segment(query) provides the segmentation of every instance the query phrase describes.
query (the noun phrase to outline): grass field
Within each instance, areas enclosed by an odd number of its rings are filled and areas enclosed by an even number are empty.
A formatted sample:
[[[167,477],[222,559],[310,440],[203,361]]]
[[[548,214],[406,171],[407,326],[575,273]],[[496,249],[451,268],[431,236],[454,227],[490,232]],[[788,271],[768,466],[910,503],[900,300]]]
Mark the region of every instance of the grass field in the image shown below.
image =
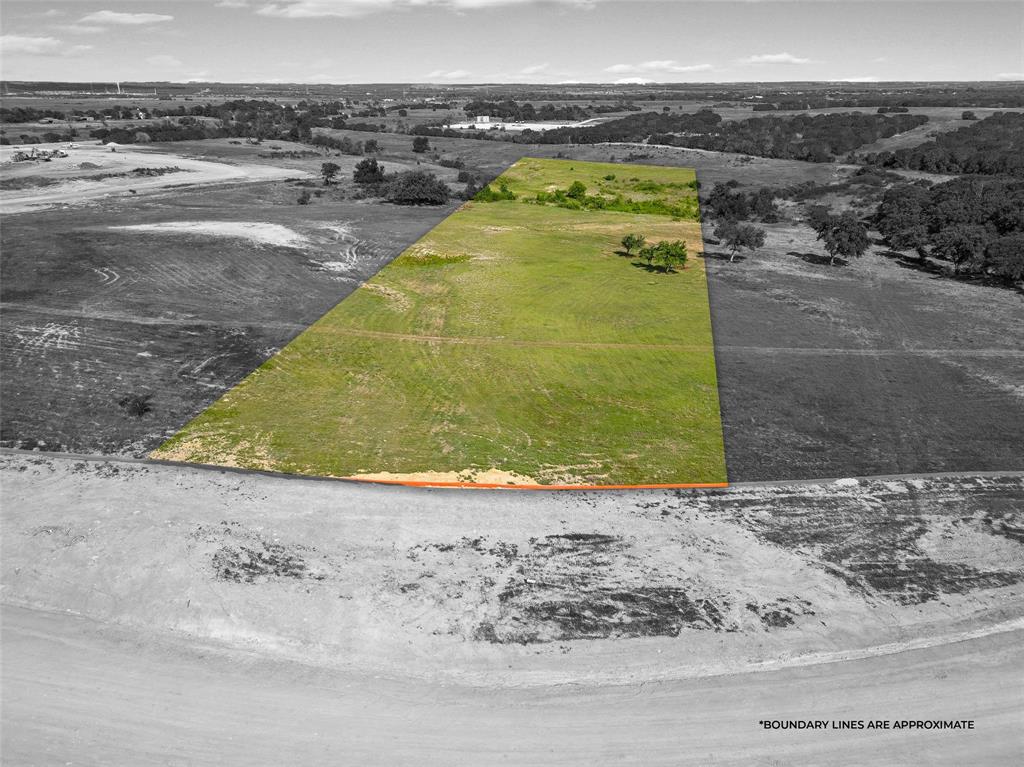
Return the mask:
[[[725,482],[726,476],[706,279],[702,258],[691,258],[682,270],[660,272],[621,252],[620,239],[628,232],[643,233],[649,241],[682,239],[698,257],[702,248],[695,206],[689,219],[535,204],[536,194],[584,182],[588,194],[642,200],[658,197],[678,208],[695,198],[693,170],[523,158],[500,177],[517,200],[467,203],[153,453],[153,457],[321,475],[436,482],[450,481],[505,484],[685,484]]]

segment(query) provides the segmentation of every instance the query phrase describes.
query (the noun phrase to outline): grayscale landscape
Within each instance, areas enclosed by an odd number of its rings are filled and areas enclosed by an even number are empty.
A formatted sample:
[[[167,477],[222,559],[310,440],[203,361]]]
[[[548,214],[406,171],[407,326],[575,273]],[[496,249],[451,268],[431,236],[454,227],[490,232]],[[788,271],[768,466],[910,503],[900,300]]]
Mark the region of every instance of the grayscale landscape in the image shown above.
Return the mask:
[[[0,628],[2,632],[2,763],[13,765],[616,765],[1009,765],[1024,754],[1024,184],[1024,11],[1018,3],[363,2],[33,3],[4,0],[0,132]],[[599,484],[606,434],[636,440],[629,476],[642,476],[643,444],[670,464],[695,432],[652,443],[630,430],[638,401],[663,424],[684,423],[699,402],[664,397],[664,373],[695,365],[682,340],[706,318],[717,430],[728,482]],[[366,307],[366,323],[320,354],[315,344],[345,307]],[[651,297],[696,278],[702,305],[679,287],[679,318],[663,320]],[[440,446],[434,463],[399,465],[408,434]],[[534,484],[515,462],[528,451],[565,460]],[[602,378],[621,371],[584,355],[622,355],[631,400]],[[462,240],[444,235],[472,212],[497,222]],[[360,480],[318,467],[362,449]],[[401,381],[372,355],[387,342],[403,350]],[[507,261],[540,252],[529,285]],[[576,397],[586,418],[559,419],[549,411]],[[452,390],[443,384],[475,375],[494,388]],[[615,220],[650,237],[619,246]],[[364,414],[383,397],[388,413],[367,430]],[[252,397],[269,381],[296,398]],[[674,262],[655,246],[673,238],[684,253]],[[494,284],[478,305],[458,291]],[[556,338],[578,324],[598,340]],[[235,31],[221,51],[211,44],[215,29]],[[694,171],[691,186],[655,175]],[[447,452],[476,458],[449,472]],[[530,216],[566,222],[552,235]],[[602,268],[617,282],[586,282]]]

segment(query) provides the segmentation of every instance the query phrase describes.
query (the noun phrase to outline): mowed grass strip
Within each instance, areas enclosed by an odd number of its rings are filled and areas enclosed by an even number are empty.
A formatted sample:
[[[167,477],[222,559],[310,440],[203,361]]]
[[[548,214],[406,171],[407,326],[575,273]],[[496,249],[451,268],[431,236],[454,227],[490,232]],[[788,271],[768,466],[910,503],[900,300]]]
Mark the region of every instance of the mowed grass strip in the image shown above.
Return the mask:
[[[477,474],[495,469],[521,483],[610,485],[720,483],[726,476],[706,281],[698,221],[656,215],[573,209],[534,202],[536,192],[583,182],[590,193],[634,197],[629,184],[669,190],[675,202],[694,191],[692,170],[525,159],[510,168],[500,179],[517,199],[467,203],[153,453],[157,457],[324,476],[392,475],[415,479],[427,474],[472,481]],[[663,274],[622,253],[620,241],[627,232],[643,233],[650,240],[686,240],[691,256],[685,269]],[[600,192],[611,174],[622,180],[612,191]]]

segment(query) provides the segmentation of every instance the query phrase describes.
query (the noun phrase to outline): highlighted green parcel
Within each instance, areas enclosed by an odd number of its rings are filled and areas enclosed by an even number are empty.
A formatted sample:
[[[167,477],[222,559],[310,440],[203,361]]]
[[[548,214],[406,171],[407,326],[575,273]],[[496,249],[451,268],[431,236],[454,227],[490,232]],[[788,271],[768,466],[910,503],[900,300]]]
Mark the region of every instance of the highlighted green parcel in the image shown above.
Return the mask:
[[[302,474],[405,482],[552,485],[718,484],[727,480],[694,172],[689,169],[526,158],[516,163],[471,201],[451,215],[155,451],[152,457]]]

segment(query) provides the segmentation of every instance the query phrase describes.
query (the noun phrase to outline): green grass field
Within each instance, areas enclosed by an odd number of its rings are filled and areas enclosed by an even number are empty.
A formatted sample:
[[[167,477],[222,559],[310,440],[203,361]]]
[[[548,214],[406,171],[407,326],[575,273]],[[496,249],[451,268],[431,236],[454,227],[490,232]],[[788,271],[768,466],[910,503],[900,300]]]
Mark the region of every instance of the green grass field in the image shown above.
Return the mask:
[[[692,169],[524,159],[509,168],[497,182],[516,195],[516,200],[467,203],[154,452],[152,457],[316,475],[439,482],[454,481],[536,484],[610,485],[722,483],[726,475],[707,291]],[[576,180],[584,183],[590,196],[634,201],[659,200],[688,215],[654,215],[537,204],[537,194],[566,188]],[[684,239],[692,256],[683,270],[660,272],[621,252],[620,239],[628,232],[644,233],[649,241]]]

